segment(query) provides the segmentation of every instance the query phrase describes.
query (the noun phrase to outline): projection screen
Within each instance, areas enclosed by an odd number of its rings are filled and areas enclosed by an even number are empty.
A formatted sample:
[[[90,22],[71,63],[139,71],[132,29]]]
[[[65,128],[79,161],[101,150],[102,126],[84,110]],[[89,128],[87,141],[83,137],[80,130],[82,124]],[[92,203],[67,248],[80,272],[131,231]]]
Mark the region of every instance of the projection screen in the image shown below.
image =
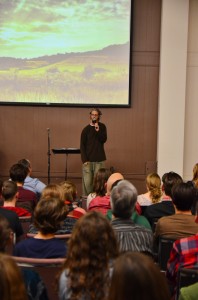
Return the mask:
[[[124,107],[130,106],[130,62],[132,1],[125,0],[41,0],[0,0],[0,7],[0,98],[0,105],[49,105],[56,106],[60,105],[69,106],[113,106]]]

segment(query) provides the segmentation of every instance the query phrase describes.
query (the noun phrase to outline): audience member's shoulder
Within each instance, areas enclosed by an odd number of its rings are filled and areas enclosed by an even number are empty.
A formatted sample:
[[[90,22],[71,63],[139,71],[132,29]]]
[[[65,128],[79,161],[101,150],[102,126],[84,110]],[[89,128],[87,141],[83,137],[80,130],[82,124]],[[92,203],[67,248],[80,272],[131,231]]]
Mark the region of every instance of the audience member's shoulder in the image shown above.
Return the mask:
[[[0,208],[0,214],[6,217],[11,217],[12,218],[19,219],[17,213],[14,211],[5,209],[1,207]]]

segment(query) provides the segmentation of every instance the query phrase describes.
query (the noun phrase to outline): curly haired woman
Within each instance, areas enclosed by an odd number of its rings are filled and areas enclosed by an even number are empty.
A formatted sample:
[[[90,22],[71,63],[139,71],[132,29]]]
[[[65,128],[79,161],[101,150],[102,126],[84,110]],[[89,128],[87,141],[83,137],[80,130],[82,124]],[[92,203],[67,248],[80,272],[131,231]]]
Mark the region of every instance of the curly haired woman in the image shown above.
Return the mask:
[[[64,265],[64,269],[60,277],[59,284],[59,300],[65,300],[70,299],[75,300],[80,299],[87,300],[85,299],[94,300],[105,300],[108,295],[109,284],[112,271],[111,263],[118,254],[118,248],[116,238],[113,230],[108,220],[101,214],[95,211],[91,211],[79,219],[75,225],[68,247],[68,255]]]

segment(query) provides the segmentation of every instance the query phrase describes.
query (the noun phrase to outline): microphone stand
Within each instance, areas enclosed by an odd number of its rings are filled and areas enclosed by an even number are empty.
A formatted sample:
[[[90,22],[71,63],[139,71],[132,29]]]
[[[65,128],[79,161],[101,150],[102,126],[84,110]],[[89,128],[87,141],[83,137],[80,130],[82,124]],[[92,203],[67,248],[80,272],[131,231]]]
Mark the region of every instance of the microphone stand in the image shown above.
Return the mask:
[[[50,155],[51,157],[50,148],[50,128],[47,128],[48,136],[48,153],[47,151],[48,159],[48,185],[50,182]]]

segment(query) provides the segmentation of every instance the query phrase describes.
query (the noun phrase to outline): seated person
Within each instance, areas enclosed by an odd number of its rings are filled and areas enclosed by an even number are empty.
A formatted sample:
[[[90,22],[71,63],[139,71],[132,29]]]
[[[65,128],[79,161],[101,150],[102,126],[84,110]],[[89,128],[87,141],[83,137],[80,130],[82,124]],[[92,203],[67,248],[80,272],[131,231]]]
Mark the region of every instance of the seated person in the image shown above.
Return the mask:
[[[137,201],[141,207],[147,206],[157,203],[161,201],[162,194],[161,185],[161,181],[160,176],[156,173],[151,173],[147,175],[146,180],[146,184],[147,192],[138,196]]]
[[[192,181],[195,187],[198,188],[198,163],[196,163],[193,168],[193,176]]]
[[[88,195],[87,198],[87,210],[89,206],[89,204],[93,198],[94,199],[97,195],[98,196],[102,197],[106,195],[106,187],[107,181],[110,175],[110,170],[105,168],[100,168],[97,172],[94,177],[93,186],[93,192]]]
[[[179,298],[179,300],[197,300],[198,290],[198,282],[196,283],[195,283],[189,286],[181,288]]]
[[[137,190],[130,182],[125,180],[121,180],[111,191],[111,207],[113,215],[113,218],[111,223],[113,228],[115,232],[119,243],[119,247],[121,252],[130,251],[142,252],[151,256],[153,256],[153,234],[151,230],[139,225],[135,224],[131,219],[132,214],[135,208],[135,204],[137,200]]]
[[[78,219],[86,213],[86,211],[82,208],[77,206],[77,189],[74,183],[70,181],[63,181],[65,182],[61,182],[60,185],[63,188],[64,192],[64,196],[65,202],[67,205],[69,209],[69,212],[67,216],[73,218]]]
[[[51,197],[56,197],[60,198],[65,205],[68,211],[67,205],[65,203],[65,196],[64,189],[58,184],[50,184],[46,186],[42,192],[41,197],[47,199]],[[75,224],[77,220],[78,219],[66,215],[65,218],[61,224],[61,226],[57,229],[56,234],[67,234],[71,233]],[[29,228],[29,233],[35,234],[39,231],[38,230],[34,225],[35,224],[31,224]]]
[[[131,218],[132,220],[135,224],[143,226],[149,229],[151,229],[151,227],[148,221],[144,216],[140,215],[137,213],[138,209],[137,205],[138,203],[136,202],[135,208],[132,214]],[[112,219],[112,211],[110,210],[109,209],[106,215],[107,219],[111,221]],[[112,184],[112,189],[111,189],[112,191],[113,187],[117,185],[121,180],[117,180]],[[116,177],[114,178],[116,179]]]
[[[109,286],[110,278],[112,271],[112,261],[118,254],[118,246],[115,234],[108,220],[101,213],[94,211],[87,213],[79,219],[76,223],[70,239],[68,251],[68,256],[65,261],[63,270],[59,282],[59,300],[80,299],[107,299],[107,294]]]
[[[154,237],[156,244],[158,244],[159,237],[164,237],[172,239],[178,239],[191,236],[198,232],[198,225],[195,221],[195,216],[192,215],[191,210],[192,205],[196,196],[196,191],[191,182],[186,183],[182,182],[173,187],[172,192],[172,199],[175,209],[175,214],[173,215],[163,217],[159,219],[156,225]]]
[[[41,194],[43,190],[46,186],[46,184],[45,184],[37,178],[33,178],[31,177],[32,173],[32,169],[31,162],[27,159],[22,159],[18,161],[18,163],[24,165],[27,169],[27,175],[24,181],[23,188],[31,191],[35,193],[36,193],[38,199],[39,199]]]
[[[23,237],[23,233],[24,234],[22,226],[18,216],[16,213],[16,212],[4,209],[5,208],[0,207],[0,216],[2,216],[7,219],[8,222],[11,229],[15,236],[16,240],[16,242],[20,241]]]
[[[173,245],[167,265],[167,267],[166,276],[169,282],[173,289],[174,293],[176,292],[177,282],[177,278],[178,270],[180,267],[193,268],[194,266],[198,267],[198,230],[197,228],[197,232],[195,235],[183,238],[175,241]],[[197,217],[195,220],[197,225],[198,219]],[[198,205],[196,209],[197,211],[197,216],[198,214]]]
[[[0,214],[0,253],[2,253],[7,252],[7,248],[13,244],[14,242],[14,238],[12,229],[11,229],[8,221],[4,216]]]
[[[67,209],[64,203],[60,198],[56,197],[46,197],[40,199],[35,209],[34,214],[34,226],[38,229],[38,233],[34,237],[26,239],[18,243],[15,247],[13,253],[14,256],[26,257],[37,258],[57,258],[66,256],[66,243],[63,241],[54,237],[55,233],[65,218],[67,213]]]
[[[119,300],[123,299],[127,300],[131,299],[136,300],[170,300],[170,296],[167,283],[164,276],[160,271],[156,264],[148,257],[140,253],[127,252],[122,254],[115,260],[114,267],[110,288],[108,300]]]
[[[16,206],[22,207],[26,209],[31,213],[32,213],[37,203],[37,197],[35,193],[29,190],[24,189],[23,187],[24,181],[27,175],[27,169],[21,164],[14,164],[10,169],[10,177],[12,181],[16,182],[18,189],[18,197],[17,201]]]
[[[145,210],[144,215],[149,221],[152,227],[153,227],[155,220],[161,218],[161,217],[175,214],[175,210],[174,206],[172,202],[172,190],[173,186],[183,181],[180,175],[174,172],[167,172],[169,173],[165,173],[162,177],[162,183],[163,181],[162,188],[163,194],[161,202],[148,206]]]
[[[16,203],[18,196],[18,191],[16,183],[10,180],[3,182],[2,191],[2,199],[4,200],[3,207],[4,208],[13,211],[15,211],[19,217],[30,216],[31,216],[31,213],[27,210],[21,207],[16,207]]]
[[[4,254],[0,253],[0,282],[1,300],[28,300],[27,294],[25,286],[22,275],[19,268],[11,256]]]
[[[15,298],[13,291],[8,295],[6,291],[5,294],[6,298],[3,298],[3,293],[2,286],[0,287],[1,295],[1,299],[7,300],[8,299],[12,300],[14,299],[18,300],[23,299],[20,288],[21,289],[23,285],[23,279],[24,281],[28,299],[34,300],[32,299],[43,300],[48,300],[47,292],[45,287],[38,273],[32,270],[20,267],[20,269],[22,272],[23,278],[19,274],[19,270],[16,268],[16,264],[14,260],[9,256],[0,254],[0,272],[2,276],[0,279],[2,285],[4,285],[4,280],[7,279],[7,286],[10,290],[10,284],[14,285],[14,291],[16,292],[15,284],[17,284],[17,297]],[[6,218],[0,215],[0,253],[7,253],[12,254],[8,250],[9,246],[13,245],[13,233]],[[4,267],[7,275],[7,278],[4,273]],[[18,276],[16,278],[12,276]],[[20,280],[20,283],[17,282]]]
[[[111,209],[110,202],[110,196],[112,185],[115,181],[124,179],[123,175],[120,173],[113,173],[108,179],[106,185],[105,183],[106,189],[106,195],[104,196],[97,196],[93,199],[91,201],[89,204],[88,211],[92,210],[99,211],[103,214],[106,215],[107,211]]]

